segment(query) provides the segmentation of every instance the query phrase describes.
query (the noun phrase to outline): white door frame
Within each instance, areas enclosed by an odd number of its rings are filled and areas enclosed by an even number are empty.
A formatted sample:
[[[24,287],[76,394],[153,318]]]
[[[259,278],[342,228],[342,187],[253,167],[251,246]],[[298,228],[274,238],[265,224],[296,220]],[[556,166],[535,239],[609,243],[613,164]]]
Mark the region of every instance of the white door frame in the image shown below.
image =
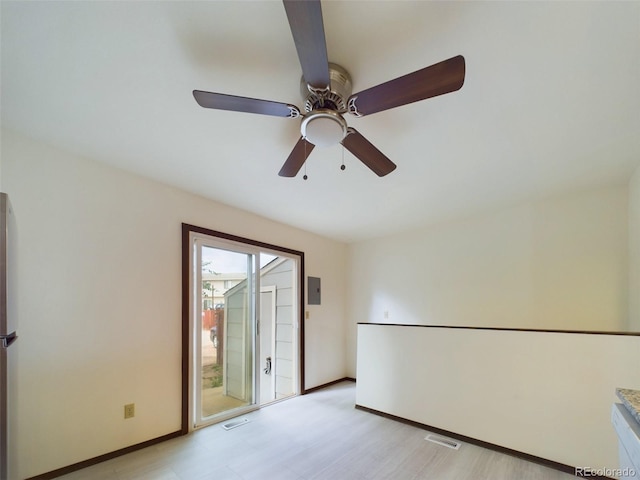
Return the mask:
[[[202,408],[201,396],[202,388],[202,381],[200,373],[202,369],[202,361],[199,348],[202,343],[202,328],[195,328],[196,320],[202,318],[202,304],[198,286],[202,284],[202,276],[201,269],[194,266],[201,264],[201,247],[209,247],[250,256],[253,261],[252,272],[257,271],[258,251],[247,246],[205,234],[191,232],[189,238],[191,246],[190,251],[190,264],[193,268],[191,277],[194,281],[189,290],[190,296],[190,318],[189,325],[191,369],[191,374],[189,380],[189,389],[191,400],[189,406],[190,430],[216,423],[254,410],[259,407],[256,400],[258,394],[255,390],[256,385],[255,376],[255,361],[251,364],[243,367],[251,367],[253,372],[245,371],[242,379],[246,377],[253,387],[249,405],[226,411],[207,417],[201,416]],[[259,307],[259,297],[249,303],[249,315],[251,327],[251,332],[247,332],[250,336],[254,356],[259,353],[259,346],[257,345],[255,333],[256,317],[255,309]],[[256,289],[259,282],[259,274],[254,282],[249,275],[248,280],[249,296]],[[226,376],[226,361],[223,366]],[[243,390],[248,386],[243,383]],[[227,320],[225,317],[225,330]]]
[[[276,314],[276,286],[273,285],[267,286],[260,287],[260,293],[270,293],[272,301],[271,304],[271,334],[270,349],[272,357],[271,365],[272,365],[269,389],[269,393],[271,398],[270,402],[275,399],[275,370],[276,362],[274,357],[276,349],[276,341],[275,337],[276,333],[276,323],[277,319]],[[263,355],[262,353],[258,360],[258,371],[262,372],[263,368],[261,362]],[[259,335],[263,331],[264,325],[261,317],[259,320]],[[262,390],[264,386],[261,380],[259,390]],[[262,400],[260,402],[262,405]]]
[[[183,233],[188,232],[183,238],[188,242],[188,266],[191,273],[188,277],[189,302],[188,307],[188,330],[189,336],[188,355],[191,373],[188,377],[187,397],[182,397],[191,399],[186,404],[187,411],[183,411],[183,419],[188,419],[188,425],[182,425],[185,432],[234,417],[259,408],[260,386],[257,377],[261,356],[255,330],[260,303],[260,295],[256,295],[252,304],[252,313],[254,360],[252,379],[253,385],[253,400],[250,405],[212,416],[209,421],[196,420],[196,416],[201,414],[201,402],[200,395],[194,395],[195,387],[199,393],[202,387],[200,375],[193,373],[201,371],[201,356],[196,354],[196,346],[202,345],[201,329],[194,328],[194,314],[201,318],[202,307],[197,287],[202,283],[202,273],[193,266],[201,264],[201,254],[196,246],[196,241],[204,242],[207,246],[249,255],[253,255],[253,271],[259,272],[259,262],[260,254],[269,254],[291,259],[294,263],[295,272],[293,285],[294,299],[294,316],[293,321],[294,333],[294,395],[302,394],[302,367],[303,357],[301,353],[302,329],[302,291],[304,270],[303,253],[255,242],[235,240],[216,235],[218,232],[206,233],[207,229],[201,229],[183,224]],[[252,292],[260,291],[260,275],[254,275],[255,279]],[[274,312],[272,327],[274,330],[276,322]],[[275,335],[272,331],[272,343],[275,339]],[[273,301],[273,309],[277,305]],[[271,382],[275,382],[274,374]]]

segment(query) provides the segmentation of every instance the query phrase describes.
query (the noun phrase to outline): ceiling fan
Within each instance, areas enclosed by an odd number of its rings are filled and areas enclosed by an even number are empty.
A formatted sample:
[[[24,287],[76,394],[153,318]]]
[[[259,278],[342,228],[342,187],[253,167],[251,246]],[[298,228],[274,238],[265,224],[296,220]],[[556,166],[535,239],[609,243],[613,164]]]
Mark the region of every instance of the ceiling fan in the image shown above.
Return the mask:
[[[283,0],[284,5],[302,69],[301,90],[304,101],[304,114],[296,105],[231,95],[194,90],[193,95],[198,104],[205,108],[235,111],[301,119],[301,136],[279,172],[282,177],[295,177],[315,146],[328,146],[340,143],[369,168],[380,177],[387,175],[397,166],[355,129],[348,126],[343,114],[348,113],[360,117],[459,90],[464,83],[465,71],[465,57],[457,56],[354,94],[350,76],[344,68],[328,61],[320,0]]]

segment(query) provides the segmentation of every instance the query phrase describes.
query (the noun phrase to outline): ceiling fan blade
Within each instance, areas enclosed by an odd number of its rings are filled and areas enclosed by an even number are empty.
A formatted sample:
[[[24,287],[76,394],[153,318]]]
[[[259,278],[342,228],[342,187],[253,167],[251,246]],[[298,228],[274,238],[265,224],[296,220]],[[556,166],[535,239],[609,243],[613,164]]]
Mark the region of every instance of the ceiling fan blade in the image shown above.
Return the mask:
[[[396,169],[396,165],[381,152],[355,129],[349,127],[347,135],[342,141],[342,145],[361,161],[376,174],[381,177],[387,175]]]
[[[328,60],[320,0],[283,0],[284,5],[302,69],[304,79],[307,83],[316,88],[326,88],[330,83]]]
[[[359,116],[367,115],[459,90],[463,86],[465,75],[465,61],[463,56],[457,56],[452,58],[352,95],[349,99],[350,111]]]
[[[284,177],[295,177],[313,149],[314,149],[315,145],[305,140],[302,136],[296,144],[294,148],[280,170],[278,175]]]
[[[300,116],[301,112],[296,106],[284,103],[223,94],[194,90],[192,94],[199,105],[206,108],[252,113],[293,118]]]

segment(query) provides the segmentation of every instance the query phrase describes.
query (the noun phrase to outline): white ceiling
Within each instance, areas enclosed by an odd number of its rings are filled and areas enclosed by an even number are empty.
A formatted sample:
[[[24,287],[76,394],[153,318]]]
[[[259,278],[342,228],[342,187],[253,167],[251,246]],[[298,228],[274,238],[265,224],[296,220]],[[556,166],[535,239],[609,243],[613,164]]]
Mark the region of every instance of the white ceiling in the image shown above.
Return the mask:
[[[93,159],[289,224],[340,240],[355,241],[576,189],[623,184],[640,162],[640,2],[401,2],[327,1],[322,4],[329,59],[350,71],[356,92],[462,53],[466,60],[466,82],[460,91],[362,118],[348,116],[347,120],[399,166],[392,174],[380,179],[339,146],[314,150],[305,167],[309,180],[280,178],[277,173],[299,137],[299,120],[199,108],[190,93],[195,89],[280,101],[302,106],[299,85],[301,71],[282,3],[274,1],[252,2],[93,2],[15,2],[1,1],[2,126]],[[340,171],[343,153],[348,169]]]

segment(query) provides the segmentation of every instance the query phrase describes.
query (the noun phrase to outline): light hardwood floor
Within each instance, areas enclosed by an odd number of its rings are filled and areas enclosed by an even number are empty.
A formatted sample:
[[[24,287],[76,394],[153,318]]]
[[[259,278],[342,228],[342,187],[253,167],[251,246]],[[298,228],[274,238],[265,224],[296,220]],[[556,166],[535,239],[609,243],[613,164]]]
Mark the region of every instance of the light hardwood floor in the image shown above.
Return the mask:
[[[70,480],[86,479],[97,480],[235,480],[244,479],[277,480],[323,479],[332,480],[423,479],[446,480],[556,480],[575,478],[570,475],[513,457],[465,443],[457,451],[423,440],[428,431],[355,409],[355,383],[343,382],[324,389],[269,406],[240,418],[248,418],[251,422],[227,432],[219,424],[204,428],[189,435],[168,441],[59,478]]]

